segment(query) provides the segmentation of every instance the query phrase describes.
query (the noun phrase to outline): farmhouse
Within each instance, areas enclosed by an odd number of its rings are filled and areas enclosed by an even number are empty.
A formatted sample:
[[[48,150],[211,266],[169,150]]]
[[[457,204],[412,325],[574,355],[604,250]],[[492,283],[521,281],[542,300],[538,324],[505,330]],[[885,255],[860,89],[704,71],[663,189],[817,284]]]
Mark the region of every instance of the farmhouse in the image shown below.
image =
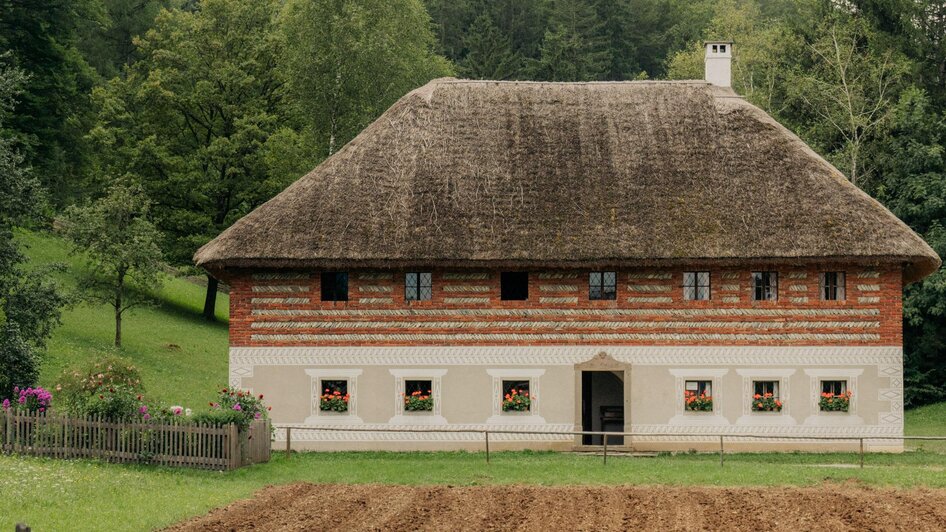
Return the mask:
[[[445,428],[547,431],[604,430],[640,433],[630,441],[608,440],[639,449],[681,449],[719,445],[714,435],[766,435],[772,439],[743,441],[746,449],[787,449],[837,445],[797,437],[850,436],[867,438],[870,447],[898,449],[903,430],[902,288],[936,271],[941,259],[914,232],[768,115],[738,96],[729,86],[732,43],[706,43],[707,81],[564,83],[506,82],[437,79],[403,97],[348,145],[198,251],[195,262],[230,285],[230,383],[266,395],[275,424],[345,428]],[[482,434],[335,432],[293,431],[293,442],[312,449],[480,449]],[[502,447],[566,449],[601,444],[600,436],[495,435]]]

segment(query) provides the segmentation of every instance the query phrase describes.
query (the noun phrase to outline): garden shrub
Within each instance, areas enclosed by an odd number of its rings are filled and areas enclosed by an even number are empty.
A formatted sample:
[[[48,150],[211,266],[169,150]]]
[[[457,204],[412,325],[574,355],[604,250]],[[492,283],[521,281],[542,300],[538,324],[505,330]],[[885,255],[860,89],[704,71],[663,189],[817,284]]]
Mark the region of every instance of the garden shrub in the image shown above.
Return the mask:
[[[263,401],[263,395],[254,396],[249,392],[229,387],[225,387],[220,391],[217,402],[210,402],[211,412],[234,412],[233,416],[234,422],[238,424],[241,431],[245,431],[253,420],[266,418],[269,408],[265,407]],[[217,414],[223,419],[224,414]]]
[[[30,387],[22,389],[18,387],[14,387],[14,400],[5,399],[0,405],[5,410],[12,410],[19,413],[44,413],[50,408],[52,399],[51,393],[40,387]]]
[[[144,390],[138,370],[129,360],[114,356],[109,356],[94,362],[88,362],[64,371],[56,387],[58,397],[64,411],[72,415],[84,416],[97,415],[109,419],[122,420],[143,418],[150,419],[147,408],[142,401],[142,394]]]

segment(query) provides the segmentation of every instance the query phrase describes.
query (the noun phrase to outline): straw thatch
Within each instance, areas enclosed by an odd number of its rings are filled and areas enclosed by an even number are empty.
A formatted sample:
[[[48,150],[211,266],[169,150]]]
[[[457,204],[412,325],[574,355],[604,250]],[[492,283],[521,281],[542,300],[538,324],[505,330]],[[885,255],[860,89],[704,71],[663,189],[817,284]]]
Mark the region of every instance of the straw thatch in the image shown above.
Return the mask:
[[[941,260],[922,239],[774,120],[730,91],[699,82],[565,83],[489,82],[438,79],[402,98],[347,146],[270,201],[253,211],[196,253],[196,263],[214,271],[227,267],[401,267],[419,266],[576,267],[760,261],[780,264],[820,261],[892,262],[904,264],[907,281],[919,279],[938,268]]]

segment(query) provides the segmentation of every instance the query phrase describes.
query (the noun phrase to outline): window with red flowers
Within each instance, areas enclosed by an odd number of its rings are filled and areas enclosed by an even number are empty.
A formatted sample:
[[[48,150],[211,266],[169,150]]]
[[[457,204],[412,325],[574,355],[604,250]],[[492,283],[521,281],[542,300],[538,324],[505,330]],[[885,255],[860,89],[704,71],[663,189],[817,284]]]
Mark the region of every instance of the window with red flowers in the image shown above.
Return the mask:
[[[502,394],[501,403],[503,412],[530,412],[534,398],[530,394],[530,380],[502,380]]]

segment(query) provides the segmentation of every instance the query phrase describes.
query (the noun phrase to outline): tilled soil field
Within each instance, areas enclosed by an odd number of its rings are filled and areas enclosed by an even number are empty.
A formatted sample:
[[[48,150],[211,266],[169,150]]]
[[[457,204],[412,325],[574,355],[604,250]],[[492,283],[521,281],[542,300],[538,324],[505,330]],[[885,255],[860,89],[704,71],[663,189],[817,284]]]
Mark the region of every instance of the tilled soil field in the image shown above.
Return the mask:
[[[827,484],[817,487],[734,488],[641,486],[591,487],[493,486],[480,487],[360,485],[319,485],[298,483],[262,489],[253,499],[243,500],[171,528],[178,531],[285,530],[710,530],[777,530],[792,531],[815,530],[938,530],[946,530],[946,490],[904,490],[867,488],[852,484]]]

